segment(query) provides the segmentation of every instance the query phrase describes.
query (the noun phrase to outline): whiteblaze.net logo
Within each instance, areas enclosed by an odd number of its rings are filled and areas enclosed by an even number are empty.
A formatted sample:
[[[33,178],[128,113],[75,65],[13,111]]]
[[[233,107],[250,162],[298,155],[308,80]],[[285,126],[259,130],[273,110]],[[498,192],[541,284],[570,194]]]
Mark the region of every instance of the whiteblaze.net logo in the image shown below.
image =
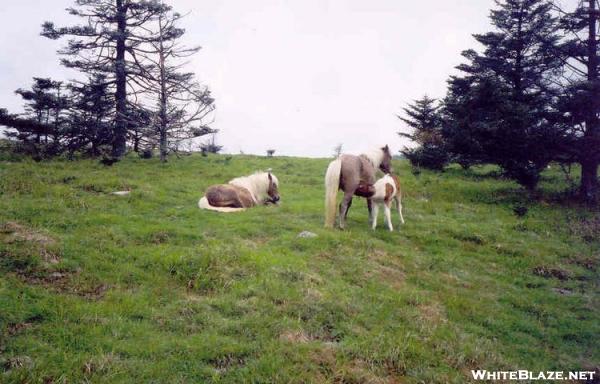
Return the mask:
[[[596,375],[596,371],[536,371],[521,370],[513,371],[498,371],[476,370],[471,370],[471,373],[474,380],[484,380],[488,381],[503,380],[503,381],[510,380],[520,381],[521,380],[535,381],[562,380],[593,380]]]

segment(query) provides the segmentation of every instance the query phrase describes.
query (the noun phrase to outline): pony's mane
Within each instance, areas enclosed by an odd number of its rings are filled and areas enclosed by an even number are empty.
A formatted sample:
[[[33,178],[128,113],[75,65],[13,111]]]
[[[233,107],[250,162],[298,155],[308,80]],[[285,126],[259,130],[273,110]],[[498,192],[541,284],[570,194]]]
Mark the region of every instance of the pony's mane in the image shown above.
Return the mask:
[[[362,154],[365,156],[369,159],[376,169],[380,167],[382,160],[383,162],[384,155],[383,150],[380,148],[374,148]]]
[[[255,203],[260,203],[268,197],[269,181],[268,176],[269,172],[255,172],[254,174],[247,176],[240,177],[232,179],[229,183],[230,184],[245,188],[251,193]],[[272,173],[271,175],[274,183],[278,184],[278,180]]]

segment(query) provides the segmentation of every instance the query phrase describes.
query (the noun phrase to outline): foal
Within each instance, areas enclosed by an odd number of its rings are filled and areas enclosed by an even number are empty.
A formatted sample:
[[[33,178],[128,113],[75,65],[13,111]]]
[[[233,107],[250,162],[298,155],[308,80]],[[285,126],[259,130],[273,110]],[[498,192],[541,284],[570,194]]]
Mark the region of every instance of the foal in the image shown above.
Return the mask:
[[[352,202],[353,195],[356,195],[367,198],[367,203],[370,220],[372,216],[372,206],[370,198],[373,192],[373,185],[375,181],[376,172],[378,168],[385,173],[391,172],[391,162],[392,158],[389,147],[387,145],[381,148],[376,148],[359,156],[343,154],[329,164],[325,176],[325,227],[333,228],[336,217],[336,203],[338,190],[340,189],[344,192],[344,196],[339,208],[339,228],[344,229],[347,215]]]
[[[379,205],[383,205],[385,212],[385,221],[390,231],[393,231],[393,227],[391,219],[391,209],[392,201],[395,201],[400,218],[401,223],[404,224],[404,221],[402,213],[401,194],[401,188],[399,180],[397,176],[389,174],[387,174],[374,184],[375,189],[375,193],[371,198],[373,205],[373,209],[372,230],[376,229]]]

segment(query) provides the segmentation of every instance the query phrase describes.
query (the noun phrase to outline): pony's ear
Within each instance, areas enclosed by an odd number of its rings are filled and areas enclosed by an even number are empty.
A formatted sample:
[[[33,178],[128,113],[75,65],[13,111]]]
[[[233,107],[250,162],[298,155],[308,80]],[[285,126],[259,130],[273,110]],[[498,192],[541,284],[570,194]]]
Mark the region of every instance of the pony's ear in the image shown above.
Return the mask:
[[[272,176],[270,172],[268,172],[268,177],[269,181],[272,181]]]
[[[382,148],[385,152],[389,152],[389,146],[387,144]]]

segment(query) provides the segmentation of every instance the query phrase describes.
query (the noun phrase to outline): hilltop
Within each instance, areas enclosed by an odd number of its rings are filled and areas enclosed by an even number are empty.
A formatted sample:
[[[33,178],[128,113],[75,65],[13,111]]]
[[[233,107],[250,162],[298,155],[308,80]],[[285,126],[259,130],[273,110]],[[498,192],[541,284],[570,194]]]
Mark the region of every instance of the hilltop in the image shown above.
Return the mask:
[[[405,191],[404,208],[405,226],[390,234],[381,223],[375,232],[368,228],[366,203],[357,200],[351,208],[347,231],[323,229],[323,175],[329,160],[274,157],[193,155],[165,163],[129,157],[109,168],[92,161],[0,162],[0,381],[7,382],[217,382],[256,382],[441,383],[470,381],[470,369],[576,370],[594,368],[600,361],[600,314],[598,269],[600,265],[600,220],[597,213],[560,201],[564,183],[558,170],[544,172],[539,199],[532,199],[514,183],[501,178],[493,167],[477,167],[467,171],[454,166],[443,173],[412,173],[406,161],[394,160]],[[206,186],[270,167],[280,180],[281,205],[255,208],[239,214],[222,214],[199,210],[196,203]],[[317,238],[297,238],[304,229],[318,234]],[[110,195],[116,190],[132,190],[129,196]]]

